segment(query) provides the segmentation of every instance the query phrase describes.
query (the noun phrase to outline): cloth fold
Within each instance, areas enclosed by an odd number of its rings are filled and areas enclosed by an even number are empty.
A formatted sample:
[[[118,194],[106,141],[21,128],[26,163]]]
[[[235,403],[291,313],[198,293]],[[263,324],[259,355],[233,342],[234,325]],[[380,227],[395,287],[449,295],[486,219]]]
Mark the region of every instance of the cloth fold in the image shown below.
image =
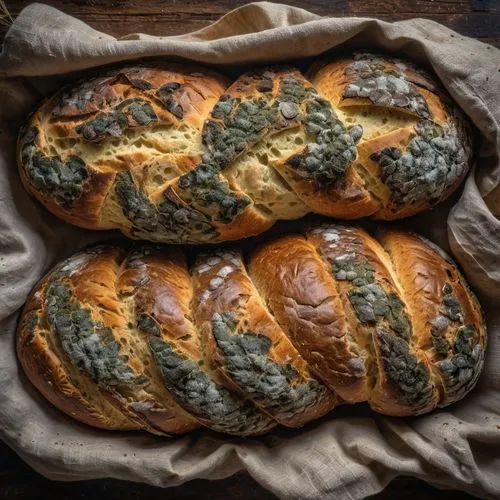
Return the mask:
[[[323,18],[301,9],[262,1],[236,9],[204,29],[184,35],[159,37],[133,33],[119,39],[95,30],[80,21],[44,4],[32,4],[24,9],[6,34],[0,60],[0,437],[35,469],[51,479],[70,480],[111,477],[170,487],[196,478],[221,479],[243,469],[281,498],[362,498],[378,492],[397,475],[413,475],[441,487],[461,489],[484,498],[500,498],[500,273],[500,51],[490,46],[460,35],[432,21],[419,19],[390,23],[364,18]],[[42,96],[98,66],[150,57],[192,60],[234,73],[242,65],[307,59],[327,51],[361,46],[394,53],[431,67],[479,131],[477,162],[460,195],[428,212],[398,224],[420,232],[453,253],[479,297],[486,312],[489,336],[485,370],[476,389],[459,404],[417,418],[397,419],[374,414],[362,406],[338,408],[324,418],[297,431],[281,429],[259,439],[231,439],[206,430],[173,439],[130,433],[112,433],[89,428],[70,419],[48,404],[27,381],[16,360],[14,339],[18,313],[32,287],[56,261],[93,242],[105,239],[109,234],[86,231],[59,221],[26,194],[17,173],[15,151],[17,129]]]

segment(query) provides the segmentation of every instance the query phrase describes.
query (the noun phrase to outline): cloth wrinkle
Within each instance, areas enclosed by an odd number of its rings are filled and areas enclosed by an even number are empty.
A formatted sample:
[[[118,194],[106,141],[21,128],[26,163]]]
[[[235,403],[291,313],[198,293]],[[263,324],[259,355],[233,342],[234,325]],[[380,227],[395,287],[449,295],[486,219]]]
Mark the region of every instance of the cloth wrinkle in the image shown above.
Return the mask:
[[[242,470],[282,499],[361,499],[382,490],[392,479],[403,474],[421,478],[436,486],[466,491],[482,498],[500,498],[498,446],[500,441],[500,341],[500,222],[483,198],[500,189],[500,51],[486,44],[462,36],[433,21],[419,18],[392,23],[368,18],[325,18],[298,8],[267,2],[261,2],[239,7],[205,28],[182,35],[157,37],[135,32],[117,39],[47,5],[36,3],[25,7],[8,31],[0,55],[0,84],[2,103],[0,114],[0,282],[0,396],[0,437],[37,471],[52,479],[69,481],[109,477],[161,486],[175,486],[196,478],[221,479]],[[299,58],[302,65],[321,53],[360,47],[385,51],[433,68],[444,86],[476,126],[480,137],[476,167],[471,171],[455,204],[444,203],[430,211],[398,223],[422,234],[446,248],[446,240],[467,279],[483,301],[489,337],[485,368],[480,383],[462,402],[418,418],[396,419],[372,414],[362,405],[338,408],[319,421],[295,431],[280,428],[258,439],[231,439],[206,430],[180,438],[159,438],[135,432],[106,432],[80,424],[52,407],[30,384],[18,364],[15,351],[16,318],[30,290],[50,266],[70,254],[111,235],[76,228],[58,220],[25,192],[16,169],[15,146],[18,129],[35,103],[51,89],[60,74],[79,81],[88,69],[123,62],[134,63],[145,57],[183,59],[234,73],[240,66],[287,63]]]

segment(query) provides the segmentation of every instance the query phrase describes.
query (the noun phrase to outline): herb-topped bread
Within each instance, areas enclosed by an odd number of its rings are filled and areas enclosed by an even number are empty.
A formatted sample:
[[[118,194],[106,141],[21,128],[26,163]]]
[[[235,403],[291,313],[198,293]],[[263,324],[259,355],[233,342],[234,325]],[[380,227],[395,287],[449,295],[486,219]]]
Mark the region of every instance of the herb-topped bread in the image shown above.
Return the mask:
[[[119,229],[132,238],[174,243],[199,243],[233,240],[263,232],[279,219],[296,219],[311,211],[344,220],[369,216],[381,219],[394,219],[415,214],[446,198],[459,184],[469,169],[471,158],[470,140],[464,118],[434,78],[407,62],[380,55],[360,53],[353,56],[314,64],[306,76],[293,67],[276,67],[247,72],[230,84],[224,77],[208,69],[173,64],[163,67],[127,67],[62,91],[43,103],[21,131],[19,142],[19,166],[24,184],[51,212],[76,225],[92,229]]]
[[[106,429],[142,429],[155,433],[177,434],[187,432],[201,425],[220,432],[243,436],[263,434],[278,424],[296,428],[331,411],[337,404],[367,402],[375,411],[392,416],[418,415],[461,399],[474,387],[482,368],[487,335],[480,306],[453,262],[433,244],[414,234],[392,229],[383,230],[373,237],[360,228],[329,224],[316,227],[305,233],[285,236],[265,243],[244,257],[238,248],[217,248],[197,256],[191,263],[177,247],[146,244],[129,247],[101,245],[79,253],[59,264],[36,286],[26,304],[20,320],[17,339],[18,356],[29,379],[52,404],[82,422]]]

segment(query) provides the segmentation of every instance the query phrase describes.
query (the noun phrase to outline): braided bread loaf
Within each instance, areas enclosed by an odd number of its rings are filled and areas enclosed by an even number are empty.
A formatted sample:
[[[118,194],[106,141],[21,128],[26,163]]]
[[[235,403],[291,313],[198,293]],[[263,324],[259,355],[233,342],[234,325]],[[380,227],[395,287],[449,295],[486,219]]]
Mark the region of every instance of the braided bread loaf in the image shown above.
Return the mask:
[[[183,433],[202,425],[220,432],[244,436],[262,434],[278,424],[296,428],[342,404],[367,401],[376,412],[396,416],[417,415],[458,400],[474,387],[482,368],[486,334],[479,304],[452,261],[433,244],[416,235],[392,229],[381,231],[376,240],[362,229],[334,224],[316,227],[302,235],[291,235],[267,242],[252,252],[247,263],[237,249],[217,249],[198,255],[190,267],[180,249],[149,245],[133,247],[98,246],[76,254],[55,267],[37,286],[27,302],[19,324],[17,343],[18,356],[30,380],[54,405],[80,421],[106,429],[143,429],[156,433]]]
[[[472,150],[465,120],[443,90],[430,75],[401,60],[370,54],[359,54],[327,63],[313,64],[307,79],[294,67],[276,67],[244,73],[230,87],[224,77],[212,71],[177,64],[161,67],[127,67],[60,92],[45,102],[31,117],[19,137],[18,158],[23,184],[54,214],[74,224],[91,229],[120,229],[129,237],[153,241],[197,243],[232,240],[256,234],[268,229],[278,219],[296,219],[309,212],[349,219],[370,216],[380,219],[393,219],[413,215],[448,197],[467,173]]]

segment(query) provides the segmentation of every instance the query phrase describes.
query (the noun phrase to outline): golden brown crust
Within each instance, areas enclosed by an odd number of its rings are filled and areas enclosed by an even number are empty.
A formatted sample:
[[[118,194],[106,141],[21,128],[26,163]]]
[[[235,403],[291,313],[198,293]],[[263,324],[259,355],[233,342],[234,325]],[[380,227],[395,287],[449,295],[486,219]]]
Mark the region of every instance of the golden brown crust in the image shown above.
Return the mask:
[[[95,229],[101,222],[101,207],[117,175],[113,172],[107,172],[91,171],[86,182],[81,195],[76,202],[72,205],[71,210],[65,208],[52,197],[48,195],[41,190],[35,189],[30,181],[24,168],[19,168],[20,176],[24,187],[42,203],[52,213],[58,217],[72,224],[88,229]],[[22,154],[22,143],[18,142],[18,164],[23,165]],[[36,118],[33,118],[33,127],[37,127],[36,122]],[[108,229],[104,225],[102,229]]]
[[[52,213],[71,223],[91,229],[119,229],[131,238],[174,243],[201,243],[239,239],[266,231],[276,220],[297,218],[309,212],[345,219],[367,217],[388,220],[411,216],[445,199],[457,188],[469,169],[471,150],[469,133],[465,119],[433,77],[409,63],[392,57],[368,53],[359,53],[313,64],[306,78],[294,67],[284,66],[260,69],[242,74],[230,87],[226,79],[210,70],[173,63],[163,67],[126,67],[61,91],[43,103],[21,132],[18,145],[18,161],[23,183]]]
[[[343,219],[355,219],[372,214],[379,208],[379,203],[365,187],[365,183],[352,164],[347,168],[344,176],[331,186],[321,189],[312,183],[297,176],[283,161],[275,165],[277,169],[294,189],[301,201],[315,213]]]
[[[477,299],[452,261],[444,252],[421,237],[404,231],[380,231],[381,242],[391,258],[398,277],[406,292],[405,298],[412,315],[415,341],[430,363],[440,391],[440,406],[446,405],[458,400],[474,385],[481,371],[486,340],[484,319]]]
[[[131,430],[141,428],[138,424],[117,410],[106,401],[102,401],[95,387],[86,385],[83,389],[74,381],[64,365],[63,359],[59,357],[54,345],[51,341],[50,333],[40,318],[43,313],[42,287],[46,287],[47,277],[40,282],[38,288],[31,294],[24,308],[18,329],[17,346],[17,355],[25,372],[29,379],[42,394],[53,404],[65,413],[80,421],[89,425],[105,429]],[[34,316],[38,320],[33,324]],[[94,400],[89,399],[94,395]],[[88,389],[92,391],[90,395]]]
[[[103,210],[105,201],[113,193],[117,178],[122,171],[146,169],[159,153],[174,153],[172,160],[181,171],[186,169],[185,156],[200,155],[201,151],[201,130],[205,119],[227,85],[224,77],[210,70],[188,65],[171,63],[166,67],[127,67],[109,72],[106,76],[92,79],[72,88],[64,88],[45,102],[31,117],[18,142],[18,162],[24,185],[55,215],[74,224],[91,229],[105,229],[118,227],[117,218],[107,220],[108,214]]]
[[[444,112],[443,107],[436,93],[443,91],[430,74],[406,61],[399,59],[368,52],[359,52],[353,55],[339,58],[333,62],[326,60],[320,60],[313,64],[308,73],[318,86],[320,93],[328,96],[336,107],[365,106],[386,106],[400,108],[403,112],[424,117],[425,111],[417,106],[413,106],[404,99],[395,99],[393,94],[393,101],[381,103],[369,93],[350,92],[346,93],[346,87],[358,84],[360,75],[368,79],[392,76],[402,79],[412,85],[412,90],[422,96],[431,110],[431,115],[440,122],[444,121]],[[382,85],[369,85],[381,89],[393,90],[382,81]],[[404,92],[403,95],[410,96],[410,92]]]
[[[363,126],[363,135],[358,144],[358,157],[353,166],[365,182],[365,187],[379,205],[369,213],[360,212],[358,217],[370,215],[379,220],[392,220],[416,214],[447,198],[461,182],[469,169],[471,158],[471,146],[468,128],[465,119],[451,101],[444,90],[431,75],[407,61],[369,53],[358,53],[353,56],[347,56],[332,62],[325,60],[313,64],[307,75],[320,94],[331,101],[345,121]]]
[[[196,321],[204,335],[205,347],[207,354],[219,371],[263,410],[285,426],[298,427],[325,414],[335,406],[336,398],[310,371],[306,362],[299,354],[265,306],[246,271],[240,253],[234,252],[215,252],[198,258],[193,274],[195,302],[194,307]],[[257,340],[266,345],[258,354],[245,347],[251,341]],[[266,383],[266,377],[275,377],[272,383]],[[312,396],[303,397],[308,391]]]
[[[422,372],[428,371],[427,360],[418,353],[413,344],[412,318],[409,314],[402,296],[403,291],[397,280],[397,276],[392,272],[391,265],[379,244],[364,231],[356,228],[347,228],[340,226],[337,231],[338,240],[323,254],[332,265],[336,279],[345,299],[344,311],[350,316],[352,329],[358,342],[362,343],[364,339],[369,339],[366,348],[372,355],[369,371],[375,380],[368,401],[373,410],[388,414],[402,416],[427,412],[434,408],[438,396],[432,380],[424,372],[422,379],[423,386],[421,390],[411,387],[407,394],[415,400],[409,401],[406,394],[398,390],[398,386],[391,374],[394,368],[383,360],[388,358],[388,351],[393,351],[397,349],[393,342],[401,342],[401,346],[408,349],[406,364],[415,361],[422,364]],[[356,274],[350,277],[348,273]]]
[[[300,235],[281,238],[262,246],[252,255],[249,265],[251,276],[278,322],[296,348],[307,361],[316,375],[320,378],[345,401],[355,403],[366,399],[366,381],[365,360],[349,337],[350,333],[344,315],[339,315],[342,305],[331,275],[319,258],[313,246]]]
[[[126,315],[127,307],[120,295],[123,252],[112,250],[104,250],[98,257],[88,261],[84,269],[71,275],[72,297],[82,308],[92,310],[94,321],[111,329],[113,339],[122,346],[128,346],[133,338],[132,352],[128,355],[125,347],[123,354],[128,358],[125,362],[126,368],[132,371],[138,377],[148,378],[152,383],[148,382],[146,386],[136,380],[132,382],[132,391],[127,381],[125,388],[121,388],[123,381],[115,379],[112,372],[110,382],[102,388],[113,403],[117,404],[122,411],[141,422],[143,427],[149,430],[152,428],[168,434],[183,432],[196,428],[197,424],[177,406],[167,392],[157,389],[159,374],[148,370],[151,363],[150,352],[133,337],[135,322],[133,316]],[[139,385],[136,392],[134,385]]]
[[[149,351],[144,351],[134,333],[135,323],[134,318],[126,319],[127,304],[119,300],[116,285],[120,278],[120,261],[124,255],[123,249],[108,247],[96,247],[95,251],[84,252],[69,259],[44,280],[44,286],[33,295],[35,304],[28,303],[24,317],[34,323],[33,314],[38,318],[30,334],[25,333],[28,324],[24,323],[24,335],[29,335],[30,343],[19,341],[18,348],[21,359],[38,358],[59,359],[59,365],[48,364],[54,377],[60,377],[61,383],[51,383],[63,388],[62,393],[74,394],[69,403],[60,409],[70,414],[78,412],[78,419],[92,425],[98,413],[102,412],[101,427],[115,429],[142,428],[154,433],[176,433],[189,431],[197,427],[197,423],[173,402],[167,391],[155,388],[154,374],[145,365],[151,363]],[[43,384],[42,392],[46,393],[49,389]]]
[[[54,405],[83,422],[106,429],[142,429],[156,433],[185,433],[202,425],[221,432],[243,436],[264,434],[279,423],[295,428],[321,416],[343,401],[350,403],[366,401],[376,412],[396,416],[418,415],[459,400],[474,387],[482,368],[486,338],[484,320],[479,304],[452,261],[434,245],[419,236],[390,228],[371,236],[360,228],[325,223],[302,234],[285,236],[265,243],[251,253],[247,267],[238,249],[221,249],[199,254],[190,270],[182,251],[153,244],[135,247],[97,246],[77,254],[56,266],[37,286],[26,303],[18,328],[17,353],[29,379]]]

